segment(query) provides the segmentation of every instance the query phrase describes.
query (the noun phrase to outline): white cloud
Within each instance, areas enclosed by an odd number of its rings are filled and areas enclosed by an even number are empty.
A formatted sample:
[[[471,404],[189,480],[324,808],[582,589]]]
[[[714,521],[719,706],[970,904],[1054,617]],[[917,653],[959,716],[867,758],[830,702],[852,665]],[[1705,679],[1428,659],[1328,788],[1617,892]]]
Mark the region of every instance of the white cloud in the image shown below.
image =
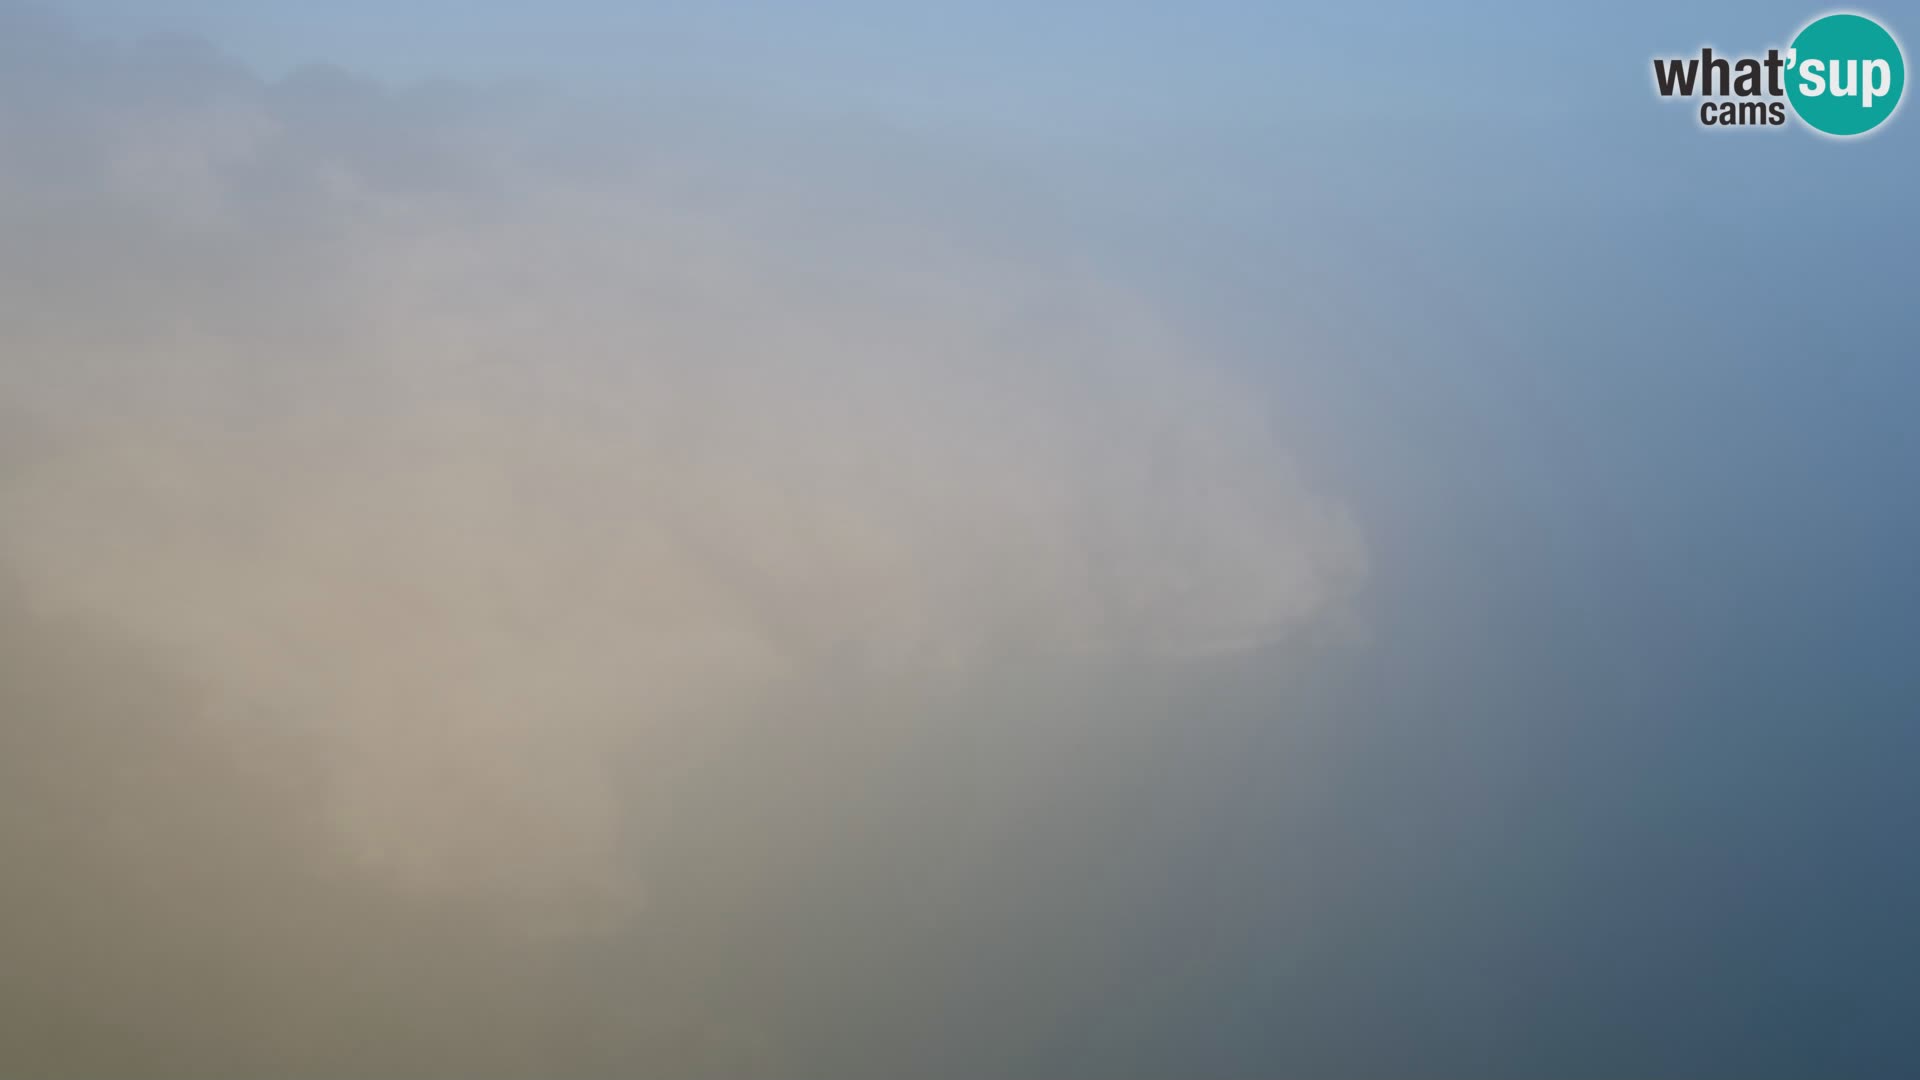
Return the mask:
[[[0,163],[5,308],[0,556],[34,605],[141,640],[212,692],[215,725],[288,724],[311,736],[330,764],[326,813],[346,855],[396,887],[467,891],[567,925],[634,909],[646,874],[617,850],[635,776],[662,784],[719,711],[753,715],[748,725],[830,723],[769,705],[783,686],[823,679],[965,674],[998,656],[1171,658],[1274,642],[1334,611],[1364,573],[1361,538],[1338,506],[1310,491],[1264,421],[1257,395],[1174,339],[1142,299],[1046,259],[991,254],[968,233],[997,226],[990,216],[915,221],[805,220],[778,175],[747,183],[684,149],[640,147],[611,166],[576,168],[515,110],[476,98],[386,91],[324,72],[267,85],[189,48],[123,54],[65,44],[76,56],[0,106],[0,128],[24,154]],[[688,187],[717,169],[724,190]],[[643,763],[616,783],[610,761]]]

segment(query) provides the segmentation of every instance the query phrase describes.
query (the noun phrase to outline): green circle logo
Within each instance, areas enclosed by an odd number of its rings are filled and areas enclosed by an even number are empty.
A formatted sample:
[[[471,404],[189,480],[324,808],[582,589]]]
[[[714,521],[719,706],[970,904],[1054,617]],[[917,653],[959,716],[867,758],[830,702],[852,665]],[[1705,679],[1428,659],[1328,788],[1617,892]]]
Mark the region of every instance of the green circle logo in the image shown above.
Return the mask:
[[[1890,33],[1873,20],[1856,14],[1835,14],[1819,18],[1801,30],[1793,42],[1789,56],[1788,97],[1797,115],[1810,126],[1832,136],[1854,136],[1870,131],[1885,120],[1897,107],[1904,85],[1904,62],[1898,45]]]

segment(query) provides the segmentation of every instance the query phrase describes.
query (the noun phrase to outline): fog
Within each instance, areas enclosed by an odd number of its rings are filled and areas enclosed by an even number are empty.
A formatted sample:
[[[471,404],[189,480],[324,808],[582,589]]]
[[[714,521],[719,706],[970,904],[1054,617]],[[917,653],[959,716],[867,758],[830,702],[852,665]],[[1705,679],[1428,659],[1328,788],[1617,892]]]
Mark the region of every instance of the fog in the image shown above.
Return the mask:
[[[889,1058],[887,1029],[856,1035],[853,1015],[958,979],[965,953],[1028,918],[1067,932],[1109,884],[1046,868],[1090,856],[1109,789],[1210,706],[1195,667],[1334,641],[1366,570],[1365,540],[1341,506],[1300,475],[1261,401],[1092,267],[1014,242],[981,208],[838,210],[803,196],[845,161],[789,161],[791,176],[758,172],[682,136],[597,128],[609,115],[454,87],[406,91],[323,68],[267,81],[197,41],[93,42],[50,20],[17,19],[9,39],[0,212],[6,235],[0,562],[8,585],[6,770],[23,808],[7,830],[10,1065],[33,1071],[447,1075],[654,1071],[742,1075]]]
[[[520,5],[80,0],[0,17],[0,1074],[54,1077],[1386,1077],[1906,1077],[1915,1073],[1920,725],[1920,508],[1909,110],[1867,140],[1824,140],[1801,128],[1707,133],[1648,88],[1646,59],[1698,45],[1764,51],[1809,13],[1774,4],[1297,8],[1275,5]]]

